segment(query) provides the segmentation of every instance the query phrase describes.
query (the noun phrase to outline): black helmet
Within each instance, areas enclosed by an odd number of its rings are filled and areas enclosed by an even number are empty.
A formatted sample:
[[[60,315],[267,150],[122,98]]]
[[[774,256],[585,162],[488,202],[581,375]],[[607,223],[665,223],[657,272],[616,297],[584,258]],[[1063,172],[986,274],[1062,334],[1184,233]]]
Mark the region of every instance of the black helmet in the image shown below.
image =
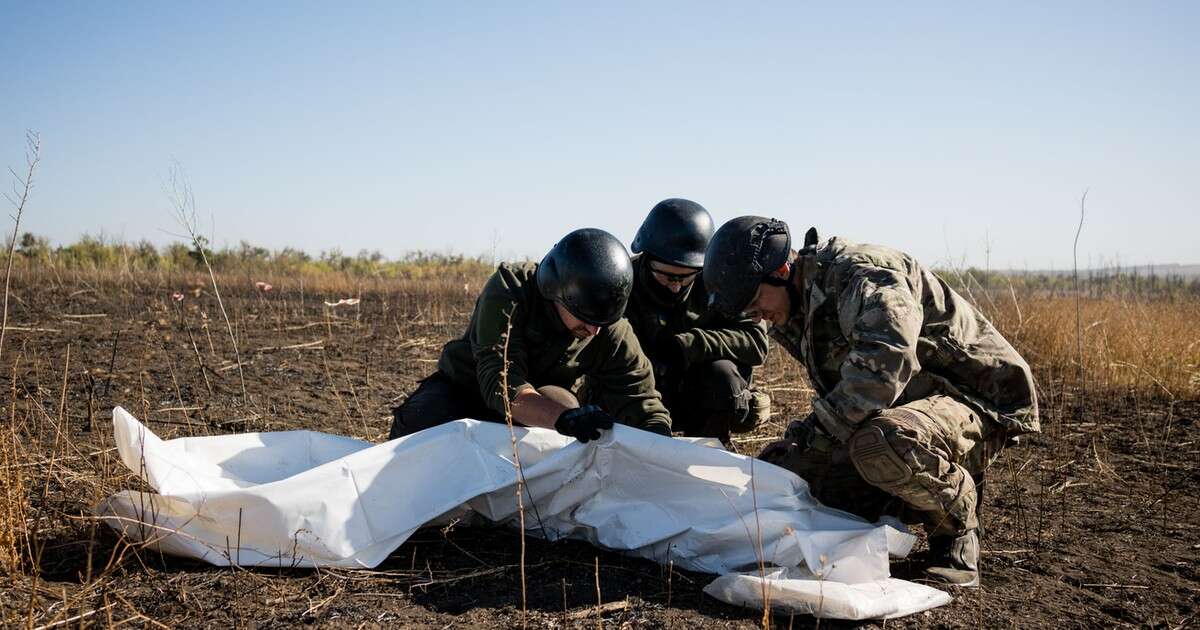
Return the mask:
[[[701,268],[704,264],[704,253],[714,230],[712,218],[706,209],[698,203],[684,199],[673,198],[664,200],[654,206],[640,227],[632,243],[632,252],[637,253],[645,252],[662,262],[686,267]]]
[[[788,261],[791,241],[788,226],[782,221],[759,216],[744,216],[730,220],[719,228],[708,245],[703,273],[704,285],[709,294],[709,306],[727,317],[734,317],[743,311],[753,298],[761,281]]]
[[[622,316],[631,291],[633,276],[632,266],[629,255],[624,246],[616,237],[602,230],[585,227],[568,233],[543,258],[536,272],[537,287],[543,297],[562,304],[571,314],[589,324],[601,326],[612,324]]]

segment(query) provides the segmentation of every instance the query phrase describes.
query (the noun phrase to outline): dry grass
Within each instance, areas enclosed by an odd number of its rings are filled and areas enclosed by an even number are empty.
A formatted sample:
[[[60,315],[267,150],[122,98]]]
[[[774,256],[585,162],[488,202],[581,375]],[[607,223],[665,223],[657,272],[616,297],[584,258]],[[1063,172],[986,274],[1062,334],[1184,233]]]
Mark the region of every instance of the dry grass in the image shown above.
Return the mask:
[[[1175,399],[1194,399],[1200,392],[1200,300],[1194,297],[1175,299],[1084,299],[1080,302],[1082,317],[1082,367],[1076,357],[1075,299],[1066,297],[1026,297],[1018,302],[1003,299],[1002,293],[989,310],[995,324],[1039,372],[1043,384],[1065,380],[1071,385],[1097,393],[1123,393],[1148,396],[1160,395]],[[1082,383],[1075,374],[1077,366],[1081,367]]]
[[[114,458],[106,415],[112,404],[123,404],[166,438],[246,430],[297,428],[318,416],[336,419],[316,428],[379,441],[387,435],[388,408],[430,370],[443,341],[461,334],[484,277],[461,279],[384,279],[337,273],[270,277],[217,273],[215,279],[226,295],[230,327],[244,353],[249,410],[243,409],[231,338],[209,332],[218,308],[204,274],[164,271],[19,269],[14,273],[11,336],[0,371],[7,424],[0,437],[0,559],[10,597],[0,607],[0,625],[33,627],[131,619],[142,625],[186,623],[215,613],[182,591],[189,574],[161,571],[173,561],[113,539],[89,516],[90,505],[118,490],[139,484]],[[1038,501],[1061,501],[1083,482],[1071,472],[1086,464],[1087,474],[1112,477],[1117,467],[1103,438],[1103,420],[1061,428],[1092,400],[1113,399],[1172,404],[1200,399],[1200,302],[1195,298],[1123,298],[1083,300],[1083,365],[1076,358],[1075,299],[1030,291],[976,291],[976,300],[1030,362],[1038,376],[1051,444],[1090,434],[1067,454],[1070,466],[1046,471]],[[202,573],[204,581],[229,579],[230,605],[248,623],[262,611],[295,605],[298,620],[326,614],[361,577],[321,571],[291,579],[232,569],[225,573]],[[774,350],[760,380],[782,404],[773,424],[739,444],[749,453],[780,431],[787,415],[801,415],[807,406],[807,382],[799,365]],[[416,564],[416,548],[412,567],[382,571],[384,585],[412,593],[482,575],[517,574],[516,549],[504,565],[436,577]],[[1146,447],[1136,456],[1166,475],[1178,469],[1163,446],[1178,421],[1169,412],[1161,417],[1139,416],[1131,430]],[[1014,491],[1022,536],[1039,544],[1054,522],[1040,523],[1045,507]],[[531,625],[539,625],[532,599],[559,582],[541,583],[538,574],[551,559],[529,564]],[[155,614],[141,587],[180,600]],[[1162,499],[1147,503],[1156,514],[1175,495],[1169,483]],[[360,298],[359,305],[331,308],[323,305],[344,298]],[[254,285],[260,280],[273,286],[266,293]]]

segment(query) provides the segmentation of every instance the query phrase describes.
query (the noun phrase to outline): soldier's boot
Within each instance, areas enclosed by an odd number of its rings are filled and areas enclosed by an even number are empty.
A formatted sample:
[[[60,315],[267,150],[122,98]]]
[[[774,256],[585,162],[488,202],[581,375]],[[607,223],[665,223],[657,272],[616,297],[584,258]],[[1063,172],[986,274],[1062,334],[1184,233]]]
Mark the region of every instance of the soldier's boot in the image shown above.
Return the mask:
[[[928,567],[925,572],[931,579],[946,584],[964,587],[977,587],[979,583],[979,543],[977,531],[972,529],[959,536],[946,535],[929,537],[930,554]]]
[[[735,406],[741,409],[740,416],[729,425],[732,433],[747,433],[754,430],[769,419],[771,415],[771,400],[768,394],[759,390],[751,385],[738,394],[738,399]]]
[[[750,432],[770,419],[772,411],[771,399],[767,393],[759,390],[755,387],[748,388],[750,398],[749,403],[749,408],[744,423],[745,428],[741,432]]]

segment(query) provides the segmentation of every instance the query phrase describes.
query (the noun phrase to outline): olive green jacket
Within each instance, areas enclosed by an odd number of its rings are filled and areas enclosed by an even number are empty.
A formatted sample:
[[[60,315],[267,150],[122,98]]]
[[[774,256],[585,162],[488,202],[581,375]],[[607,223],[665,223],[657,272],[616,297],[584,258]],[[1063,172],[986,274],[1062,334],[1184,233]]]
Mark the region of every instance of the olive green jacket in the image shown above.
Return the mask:
[[[796,257],[792,280],[795,288],[792,318],[783,326],[772,327],[771,334],[805,366],[819,398],[814,401],[814,411],[820,423],[836,437],[845,439],[858,423],[879,410],[938,394],[950,395],[1016,434],[1040,431],[1036,386],[1029,365],[980,312],[909,255],[885,247],[857,244],[836,237]]]
[[[644,354],[628,322],[624,319],[603,328],[593,337],[578,341],[562,323],[552,302],[542,297],[537,288],[535,263],[502,263],[487,282],[478,298],[467,330],[463,337],[446,343],[437,367],[461,387],[477,389],[488,407],[503,415],[502,377],[506,335],[509,366],[507,377],[509,401],[522,386],[555,385],[571,389],[579,377],[587,375],[596,387],[593,400],[623,423],[635,427],[670,431],[671,419],[656,389],[651,364]]]
[[[649,273],[649,259],[644,255],[634,256],[634,285],[625,315],[650,359],[657,365],[659,359],[653,355],[661,335],[673,335],[682,348],[687,367],[692,365],[726,359],[748,368],[759,366],[764,362],[768,351],[767,326],[748,319],[731,320],[709,311],[702,277],[698,275],[683,299],[675,303],[666,303],[651,284],[655,282]]]

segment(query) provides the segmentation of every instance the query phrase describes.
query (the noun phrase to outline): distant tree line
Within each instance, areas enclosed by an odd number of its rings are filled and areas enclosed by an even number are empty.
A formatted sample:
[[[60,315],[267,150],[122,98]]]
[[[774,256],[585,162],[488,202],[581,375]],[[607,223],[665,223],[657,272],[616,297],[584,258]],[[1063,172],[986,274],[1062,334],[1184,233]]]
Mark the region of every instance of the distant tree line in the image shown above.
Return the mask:
[[[1115,266],[1110,268],[1079,270],[1077,280],[1071,272],[1009,272],[987,271],[972,267],[965,270],[940,269],[935,272],[955,288],[965,291],[1006,292],[1014,291],[1024,295],[1030,293],[1051,297],[1073,296],[1078,294],[1085,298],[1097,299],[1141,296],[1170,298],[1200,295],[1200,277],[1188,277],[1177,274],[1162,274],[1142,268],[1125,268]]]
[[[493,270],[494,262],[483,257],[469,257],[464,255],[421,251],[411,252],[396,260],[390,260],[380,252],[363,250],[352,256],[335,247],[314,256],[302,250],[289,247],[272,250],[242,241],[236,246],[213,249],[204,237],[197,239],[213,269],[219,273],[270,273],[281,274],[339,272],[362,277],[374,276],[390,278],[457,277],[469,278],[487,275]],[[132,271],[189,271],[202,269],[201,252],[196,245],[177,242],[161,247],[146,240],[131,243],[99,236],[85,235],[72,245],[52,246],[47,238],[24,232],[17,241],[15,261],[28,267],[43,266],[65,269],[122,269]]]
[[[222,273],[269,273],[280,274],[337,272],[363,277],[408,278],[445,277],[476,278],[490,274],[496,262],[483,256],[470,257],[459,254],[420,251],[410,252],[395,260],[389,259],[380,252],[363,250],[352,256],[335,247],[314,256],[302,250],[289,247],[272,250],[242,241],[236,246],[212,249],[205,238],[199,237],[200,245],[215,271]],[[1136,296],[1175,297],[1200,295],[1200,277],[1156,273],[1137,268],[1125,269],[1118,266],[1099,270],[1079,271],[1078,285],[1070,272],[1003,272],[978,269],[939,269],[936,273],[962,292],[1014,291],[1050,296],[1073,296],[1077,292],[1089,298]],[[18,262],[30,266],[49,266],[61,269],[122,269],[132,271],[189,271],[202,269],[200,250],[194,245],[177,242],[160,247],[146,240],[130,243],[115,239],[86,235],[71,245],[52,246],[47,238],[24,232],[19,238],[16,249]]]

